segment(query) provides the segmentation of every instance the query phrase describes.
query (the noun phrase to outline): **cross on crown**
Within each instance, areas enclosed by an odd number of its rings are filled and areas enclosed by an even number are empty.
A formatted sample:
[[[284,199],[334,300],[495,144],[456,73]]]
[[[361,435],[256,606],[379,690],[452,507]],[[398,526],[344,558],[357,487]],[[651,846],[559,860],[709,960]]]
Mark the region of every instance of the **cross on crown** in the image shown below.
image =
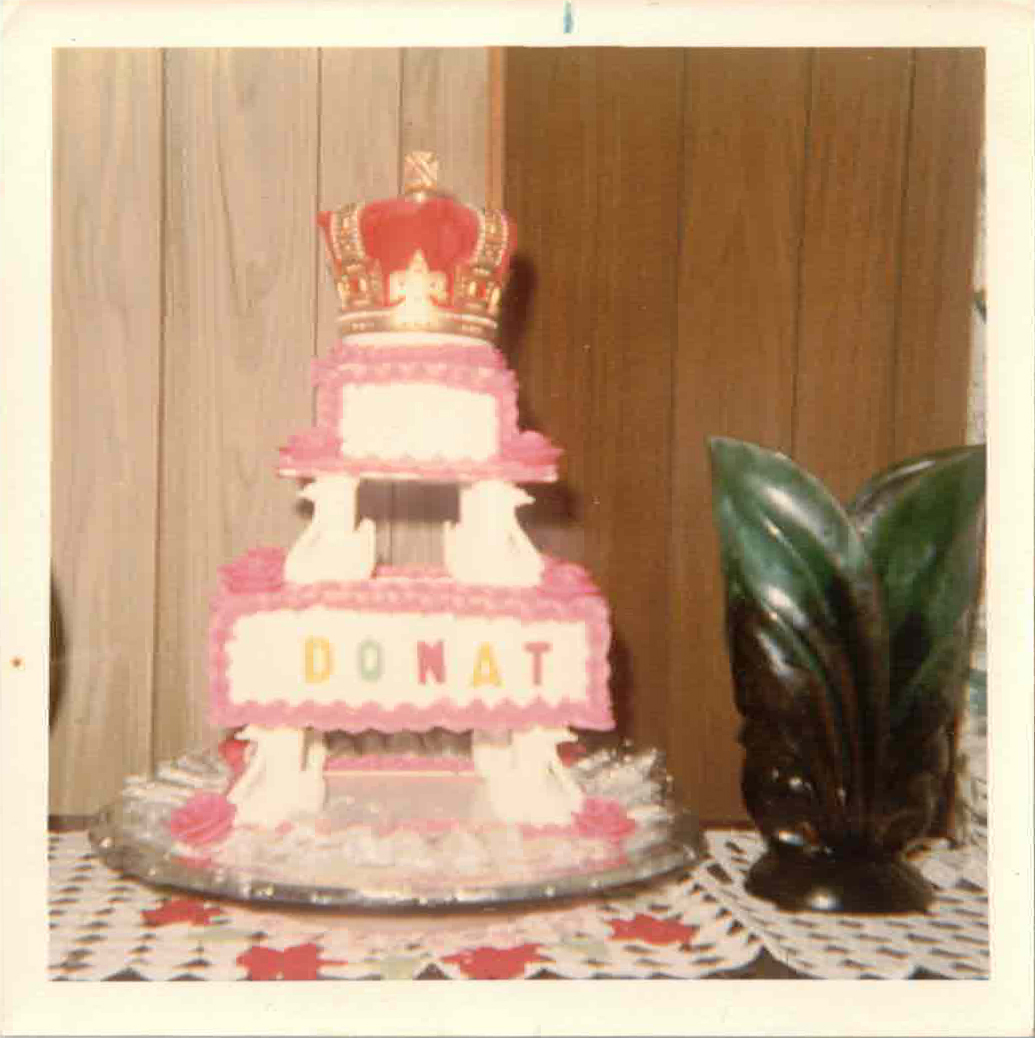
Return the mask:
[[[433,313],[432,304],[441,304],[448,301],[446,275],[442,272],[430,271],[423,252],[418,249],[406,270],[393,272],[389,279],[389,297],[393,300],[402,298],[393,316],[404,327],[422,327],[429,325]]]

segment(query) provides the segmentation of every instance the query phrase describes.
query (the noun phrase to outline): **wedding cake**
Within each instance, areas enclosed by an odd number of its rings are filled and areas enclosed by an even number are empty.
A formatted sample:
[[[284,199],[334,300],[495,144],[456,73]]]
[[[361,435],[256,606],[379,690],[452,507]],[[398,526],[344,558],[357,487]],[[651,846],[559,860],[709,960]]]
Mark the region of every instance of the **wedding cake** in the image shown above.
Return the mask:
[[[262,861],[303,862],[308,884],[341,879],[367,889],[405,865],[410,891],[450,878],[489,883],[617,866],[665,833],[672,819],[653,752],[619,761],[611,751],[587,752],[576,733],[612,730],[608,658],[611,634],[607,604],[583,567],[540,554],[516,516],[533,499],[520,485],[556,481],[559,450],[541,434],[518,427],[517,381],[496,344],[501,296],[514,242],[514,228],[504,212],[465,205],[439,188],[434,156],[415,152],[406,158],[403,194],[318,215],[340,304],[340,342],[313,366],[315,425],[292,436],[280,452],[278,474],[300,481],[300,496],[313,505],[309,525],[288,549],[259,547],[224,566],[212,604],[209,637],[211,719],[226,732],[211,765],[183,759],[136,786],[136,807],[155,800],[155,782],[166,784],[167,831],[184,860],[252,870]],[[455,520],[442,524],[442,566],[417,568],[378,558],[375,522],[359,515],[358,494],[363,481],[455,487]]]

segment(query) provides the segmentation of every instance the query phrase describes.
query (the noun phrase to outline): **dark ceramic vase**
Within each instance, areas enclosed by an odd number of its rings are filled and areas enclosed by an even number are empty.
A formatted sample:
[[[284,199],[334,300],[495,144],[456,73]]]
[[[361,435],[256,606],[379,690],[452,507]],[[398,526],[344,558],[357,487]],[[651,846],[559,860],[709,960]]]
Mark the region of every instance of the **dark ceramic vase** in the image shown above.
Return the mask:
[[[727,600],[727,633],[745,760],[741,785],[746,805],[768,846],[749,874],[748,889],[786,909],[870,913],[923,911],[934,896],[926,881],[902,855],[941,822],[955,786],[956,731],[964,701],[972,620],[980,584],[984,529],[985,448],[964,448],[913,459],[876,476],[845,509],[816,479],[782,455],[740,441],[711,439],[714,514],[719,533]]]

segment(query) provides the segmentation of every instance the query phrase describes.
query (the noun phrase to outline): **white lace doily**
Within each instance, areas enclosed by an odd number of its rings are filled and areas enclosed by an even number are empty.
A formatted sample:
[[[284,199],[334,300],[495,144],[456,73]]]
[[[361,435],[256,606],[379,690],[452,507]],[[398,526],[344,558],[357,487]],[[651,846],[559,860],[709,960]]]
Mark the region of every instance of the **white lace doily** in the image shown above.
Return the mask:
[[[433,915],[368,916],[345,913],[293,913],[161,893],[111,871],[93,854],[84,834],[51,835],[50,973],[53,979],[223,980],[264,979],[384,979],[554,976],[573,979],[600,978],[701,977],[750,964],[761,948],[758,938],[746,930],[729,909],[698,881],[696,874],[655,884],[626,896],[520,912],[489,912],[477,916]]]
[[[620,896],[522,911],[488,912],[474,916],[430,915],[367,916],[344,913],[292,913],[186,895],[165,894],[111,871],[94,854],[84,832],[50,836],[50,976],[58,980],[154,980],[496,978],[701,978],[737,970],[755,961],[764,949],[787,968],[809,977],[849,979],[930,976],[977,979],[988,977],[987,819],[983,731],[967,734],[962,747],[970,763],[961,808],[968,835],[959,848],[934,840],[912,857],[938,893],[931,911],[892,918],[785,912],[744,892],[745,874],[764,848],[755,832],[724,830],[707,833],[710,856],[689,873]]]

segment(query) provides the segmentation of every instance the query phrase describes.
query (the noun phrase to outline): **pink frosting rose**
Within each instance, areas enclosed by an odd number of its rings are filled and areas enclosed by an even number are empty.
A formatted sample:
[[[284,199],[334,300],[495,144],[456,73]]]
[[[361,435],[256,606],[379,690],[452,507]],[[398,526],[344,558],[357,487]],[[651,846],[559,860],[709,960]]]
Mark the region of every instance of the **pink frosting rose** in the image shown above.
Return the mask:
[[[549,442],[547,438],[540,433],[532,430],[520,432],[517,437],[506,444],[503,454],[507,460],[518,461],[528,465],[551,465],[561,456],[562,450]]]
[[[330,430],[323,428],[314,428],[290,437],[288,445],[280,449],[282,463],[300,463],[324,461],[339,456],[342,445],[342,439]]]
[[[592,594],[598,590],[585,569],[575,563],[561,561],[548,556],[542,582],[545,588],[557,594],[566,595]]]
[[[617,842],[635,830],[636,824],[628,815],[622,806],[613,800],[603,798],[591,797],[586,799],[581,810],[574,817],[575,829],[578,834],[585,837],[600,837]]]
[[[231,830],[237,808],[222,794],[199,792],[172,814],[169,824],[170,831],[177,840],[192,846],[206,845],[223,839]]]
[[[237,738],[233,734],[222,741],[218,747],[219,754],[231,771],[233,779],[238,779],[245,769],[247,761],[247,753],[251,745],[249,741]]]
[[[283,574],[285,554],[284,549],[279,547],[261,547],[252,549],[242,556],[220,568],[220,573],[225,591],[241,593],[278,590],[283,586],[284,580]]]
[[[559,761],[566,767],[570,767],[578,761],[588,755],[588,749],[577,740],[571,740],[557,744],[557,753]]]

